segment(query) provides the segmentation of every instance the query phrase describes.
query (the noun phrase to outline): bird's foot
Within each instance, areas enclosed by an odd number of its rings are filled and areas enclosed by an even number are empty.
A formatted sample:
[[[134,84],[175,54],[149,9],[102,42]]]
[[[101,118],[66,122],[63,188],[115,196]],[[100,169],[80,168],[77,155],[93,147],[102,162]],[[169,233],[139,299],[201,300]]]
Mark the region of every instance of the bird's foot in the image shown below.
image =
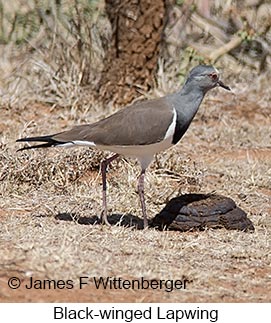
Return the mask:
[[[148,221],[144,216],[143,227],[145,229],[149,228],[148,227]]]
[[[105,225],[110,226],[110,224],[107,217],[107,212],[104,210],[102,210],[101,214],[100,214],[98,223],[100,224],[104,224]]]

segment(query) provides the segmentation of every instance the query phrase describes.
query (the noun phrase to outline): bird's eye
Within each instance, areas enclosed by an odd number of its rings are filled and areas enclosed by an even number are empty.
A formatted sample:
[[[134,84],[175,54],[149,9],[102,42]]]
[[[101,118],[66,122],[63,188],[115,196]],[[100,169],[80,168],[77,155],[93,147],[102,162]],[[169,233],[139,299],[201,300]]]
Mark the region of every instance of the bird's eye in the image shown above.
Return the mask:
[[[214,81],[218,80],[218,74],[216,73],[211,73],[210,75],[209,73],[209,77]]]

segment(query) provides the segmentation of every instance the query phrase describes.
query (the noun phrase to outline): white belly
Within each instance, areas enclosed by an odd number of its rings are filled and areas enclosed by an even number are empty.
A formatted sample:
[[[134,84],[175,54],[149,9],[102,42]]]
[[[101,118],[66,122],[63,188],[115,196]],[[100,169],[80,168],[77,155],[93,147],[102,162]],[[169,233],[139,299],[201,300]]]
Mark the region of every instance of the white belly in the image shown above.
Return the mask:
[[[98,145],[92,147],[94,148],[102,150],[112,151],[113,152],[124,156],[138,159],[143,169],[146,169],[153,159],[154,155],[159,152],[167,149],[173,146],[171,137],[169,137],[160,142],[152,144],[147,145],[129,146],[102,146]]]

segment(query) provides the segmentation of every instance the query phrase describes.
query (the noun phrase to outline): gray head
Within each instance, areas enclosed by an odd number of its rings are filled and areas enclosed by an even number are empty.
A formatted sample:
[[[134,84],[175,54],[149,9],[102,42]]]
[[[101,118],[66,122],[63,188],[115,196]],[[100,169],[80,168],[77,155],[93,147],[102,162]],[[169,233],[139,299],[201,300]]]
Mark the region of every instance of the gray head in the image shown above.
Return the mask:
[[[198,65],[191,70],[186,81],[185,85],[189,85],[194,87],[198,87],[205,93],[209,90],[218,86],[222,87],[227,90],[230,90],[230,88],[224,84],[220,79],[219,81],[219,73],[216,68],[210,65]]]

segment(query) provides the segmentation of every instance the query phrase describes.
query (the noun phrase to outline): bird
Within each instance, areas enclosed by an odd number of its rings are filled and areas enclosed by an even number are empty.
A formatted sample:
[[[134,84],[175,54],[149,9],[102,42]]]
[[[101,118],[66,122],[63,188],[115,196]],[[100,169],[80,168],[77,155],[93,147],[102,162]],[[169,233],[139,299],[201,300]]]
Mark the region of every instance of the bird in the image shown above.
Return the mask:
[[[159,98],[136,102],[97,122],[90,124],[77,125],[69,130],[60,132],[54,134],[32,137],[28,137],[17,139],[16,142],[43,142],[39,144],[21,147],[18,151],[37,148],[58,147],[86,146],[100,150],[109,151],[115,154],[101,161],[102,187],[102,211],[99,215],[99,221],[104,224],[110,225],[108,219],[106,183],[106,174],[108,165],[114,160],[120,156],[129,157],[137,159],[141,167],[140,174],[138,180],[138,191],[143,218],[143,227],[147,228],[148,224],[144,190],[144,181],[145,173],[147,168],[153,160],[155,154],[165,150],[177,144],[186,132],[198,110],[205,95],[210,90],[219,86],[231,92],[230,87],[224,84],[220,79],[218,70],[213,65],[196,65],[189,73],[182,87],[177,91]]]

